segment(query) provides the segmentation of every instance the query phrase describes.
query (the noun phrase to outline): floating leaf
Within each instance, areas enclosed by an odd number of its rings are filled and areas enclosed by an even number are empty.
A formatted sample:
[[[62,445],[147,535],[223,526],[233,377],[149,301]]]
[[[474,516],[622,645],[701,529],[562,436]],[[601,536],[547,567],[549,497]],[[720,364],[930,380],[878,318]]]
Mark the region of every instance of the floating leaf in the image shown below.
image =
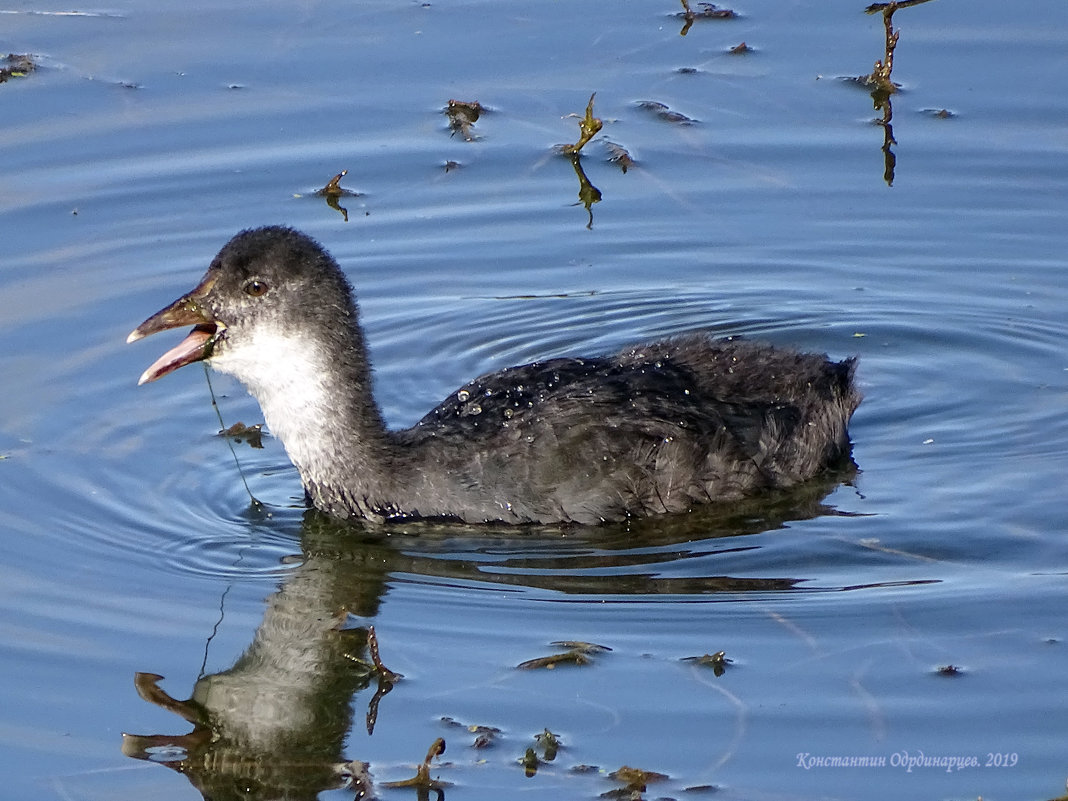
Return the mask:
[[[585,665],[590,663],[592,654],[611,651],[609,647],[578,641],[558,641],[550,644],[569,649],[563,653],[551,655],[525,661],[516,666],[519,669],[536,669],[540,668],[553,669],[559,664],[566,664]]]

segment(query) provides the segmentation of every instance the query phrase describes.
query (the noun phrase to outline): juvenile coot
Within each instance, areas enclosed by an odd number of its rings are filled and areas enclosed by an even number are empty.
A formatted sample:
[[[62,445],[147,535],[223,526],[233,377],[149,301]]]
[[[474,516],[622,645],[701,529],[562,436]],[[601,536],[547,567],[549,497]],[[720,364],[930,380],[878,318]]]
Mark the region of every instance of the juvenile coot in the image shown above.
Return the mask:
[[[351,287],[335,260],[311,237],[286,227],[267,227],[241,232],[222,248],[196,289],[147,319],[129,335],[128,342],[167,329],[193,324],[192,333],[143,372],[139,383],[149,382],[199,359],[241,380],[260,404],[267,424],[299,470],[308,498],[319,509],[339,517],[456,519],[469,522],[591,523],[687,510],[699,504],[732,500],[768,488],[789,487],[844,459],[850,450],[846,424],[861,398],[853,383],[854,359],[833,363],[824,356],[695,333],[631,347],[607,357],[550,359],[485,375],[461,387],[409,430],[387,430],[373,396],[371,369]]]

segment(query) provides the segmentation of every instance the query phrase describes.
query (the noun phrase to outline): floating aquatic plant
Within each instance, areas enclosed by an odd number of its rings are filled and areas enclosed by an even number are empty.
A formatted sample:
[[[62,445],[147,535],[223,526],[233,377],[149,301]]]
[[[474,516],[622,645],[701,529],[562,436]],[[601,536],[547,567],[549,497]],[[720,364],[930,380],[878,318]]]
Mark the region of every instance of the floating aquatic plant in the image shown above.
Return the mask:
[[[590,664],[592,655],[611,651],[611,648],[591,643],[576,641],[555,641],[552,645],[568,649],[564,652],[525,661],[516,666],[519,669],[552,669],[561,664],[585,665]]]
[[[450,99],[444,111],[448,118],[452,135],[459,133],[466,141],[471,142],[476,138],[472,131],[473,125],[486,110],[478,101],[461,101]]]

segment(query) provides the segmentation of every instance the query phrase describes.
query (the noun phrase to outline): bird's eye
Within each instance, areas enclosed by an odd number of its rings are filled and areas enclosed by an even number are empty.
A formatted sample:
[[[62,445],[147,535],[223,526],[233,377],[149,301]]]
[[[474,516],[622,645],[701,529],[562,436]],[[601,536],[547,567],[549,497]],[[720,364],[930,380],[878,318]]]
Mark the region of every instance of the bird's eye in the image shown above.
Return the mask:
[[[268,284],[262,280],[254,278],[246,282],[244,286],[244,291],[252,297],[259,297],[264,295],[269,289]]]

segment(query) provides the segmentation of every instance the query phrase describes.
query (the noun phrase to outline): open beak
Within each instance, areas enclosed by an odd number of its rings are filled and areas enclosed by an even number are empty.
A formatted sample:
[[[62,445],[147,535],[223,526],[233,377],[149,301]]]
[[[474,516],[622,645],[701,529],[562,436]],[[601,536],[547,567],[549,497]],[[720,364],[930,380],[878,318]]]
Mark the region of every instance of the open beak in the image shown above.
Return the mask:
[[[214,279],[207,279],[191,292],[148,318],[129,334],[126,342],[131,343],[160,331],[191,325],[193,329],[183,341],[165,353],[143,372],[139,380],[138,385],[153,381],[188,364],[210,358],[217,336],[225,329],[225,325],[215,319],[202,302],[213,284]]]

